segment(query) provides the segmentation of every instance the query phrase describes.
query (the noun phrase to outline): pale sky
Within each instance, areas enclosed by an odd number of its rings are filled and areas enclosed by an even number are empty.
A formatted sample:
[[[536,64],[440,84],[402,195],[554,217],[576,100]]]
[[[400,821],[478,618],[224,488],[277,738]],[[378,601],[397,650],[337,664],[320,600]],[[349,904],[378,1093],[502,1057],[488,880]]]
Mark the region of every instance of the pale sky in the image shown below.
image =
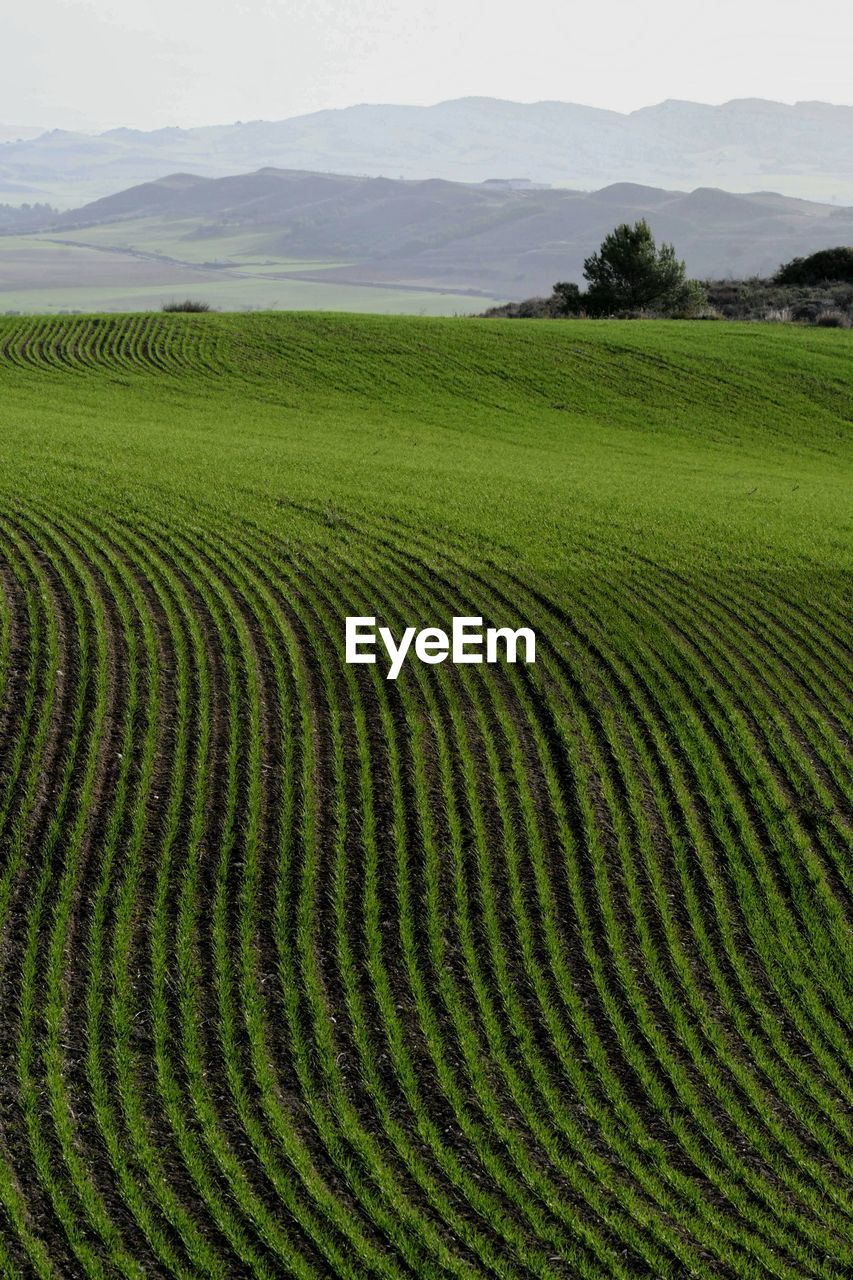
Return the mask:
[[[670,98],[716,103],[739,97],[764,97],[786,102],[814,99],[853,104],[853,0],[553,0],[138,0],[0,0],[0,124],[99,129],[121,125],[146,128],[280,118],[325,108],[368,102],[425,104],[474,94],[528,101],[555,99],[627,111]]]

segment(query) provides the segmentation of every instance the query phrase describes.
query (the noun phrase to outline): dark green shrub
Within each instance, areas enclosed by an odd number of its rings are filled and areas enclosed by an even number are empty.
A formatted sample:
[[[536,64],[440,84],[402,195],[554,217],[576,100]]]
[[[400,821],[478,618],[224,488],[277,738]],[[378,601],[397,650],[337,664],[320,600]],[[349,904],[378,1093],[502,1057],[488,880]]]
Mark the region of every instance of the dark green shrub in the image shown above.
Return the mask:
[[[182,301],[172,301],[163,305],[162,311],[167,312],[207,312],[211,311],[211,305],[202,301],[190,299],[186,299]]]
[[[829,282],[840,282],[853,283],[853,246],[839,246],[834,248],[821,250],[807,257],[798,257],[781,267],[774,278],[775,283],[794,285],[813,285]]]
[[[818,327],[837,328],[851,328],[851,322],[850,317],[844,312],[837,308],[832,308],[824,311],[818,316],[815,322]]]
[[[578,285],[572,282],[559,282],[554,285],[550,303],[551,315],[558,316],[578,315],[584,307],[584,298]]]

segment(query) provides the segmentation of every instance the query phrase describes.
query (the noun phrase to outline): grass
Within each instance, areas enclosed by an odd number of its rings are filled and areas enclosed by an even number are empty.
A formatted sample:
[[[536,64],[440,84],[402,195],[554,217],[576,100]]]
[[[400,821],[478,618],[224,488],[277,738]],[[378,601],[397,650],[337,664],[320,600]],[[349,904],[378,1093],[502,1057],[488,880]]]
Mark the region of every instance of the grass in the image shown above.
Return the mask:
[[[308,314],[96,316],[0,320],[0,1037],[8,1069],[0,1086],[0,1269],[9,1276],[509,1277],[839,1279],[850,1272],[850,633],[851,334],[756,325],[597,322],[549,324]],[[370,613],[391,625],[446,625],[455,613],[537,630],[535,667],[405,666],[398,680],[343,662],[343,618]]]

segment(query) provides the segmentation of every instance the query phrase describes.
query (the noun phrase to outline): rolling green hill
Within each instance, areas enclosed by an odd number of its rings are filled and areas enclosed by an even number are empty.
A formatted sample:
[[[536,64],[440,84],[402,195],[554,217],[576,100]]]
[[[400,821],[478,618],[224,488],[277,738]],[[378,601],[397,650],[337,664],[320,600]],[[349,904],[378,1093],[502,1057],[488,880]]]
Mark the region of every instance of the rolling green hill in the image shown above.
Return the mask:
[[[7,1277],[433,1277],[842,1280],[851,1270],[850,1047],[850,509],[853,334],[755,325],[604,322],[546,323],[311,315],[156,315],[0,320],[0,1272]],[[405,665],[399,679],[343,661],[344,618],[357,613],[402,628],[448,625],[454,614],[537,631],[536,665]]]

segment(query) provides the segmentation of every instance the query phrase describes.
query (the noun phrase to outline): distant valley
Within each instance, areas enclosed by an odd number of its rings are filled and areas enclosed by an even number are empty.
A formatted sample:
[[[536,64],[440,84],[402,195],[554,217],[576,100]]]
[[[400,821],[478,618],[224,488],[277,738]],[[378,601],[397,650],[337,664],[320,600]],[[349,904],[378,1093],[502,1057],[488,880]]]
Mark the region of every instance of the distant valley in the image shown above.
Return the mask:
[[[786,259],[832,245],[853,242],[853,210],[771,194],[735,195],[706,187],[686,194],[622,182],[592,193],[555,189],[520,189],[498,182],[473,185],[438,180],[406,181],[267,169],[252,174],[216,179],[177,173],[64,213],[36,234],[0,236],[0,310],[150,309],[179,294],[191,294],[223,308],[322,308],[439,313],[482,310],[493,302],[548,292],[556,279],[580,280],[583,261],[615,224],[645,217],[659,240],[673,241],[693,277],[716,278],[771,274]]]

